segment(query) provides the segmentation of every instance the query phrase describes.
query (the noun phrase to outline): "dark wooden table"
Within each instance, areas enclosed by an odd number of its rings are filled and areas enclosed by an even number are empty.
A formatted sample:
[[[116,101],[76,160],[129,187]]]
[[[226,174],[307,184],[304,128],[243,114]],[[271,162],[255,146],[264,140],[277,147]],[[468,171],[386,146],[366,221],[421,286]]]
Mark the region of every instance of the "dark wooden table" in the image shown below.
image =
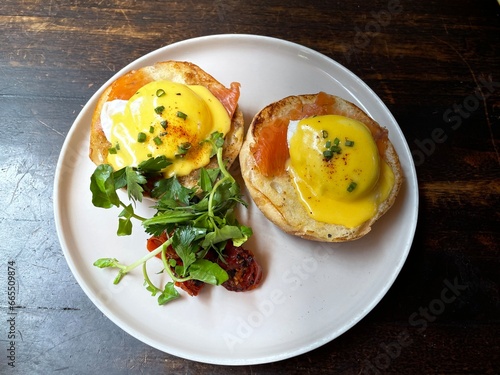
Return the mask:
[[[1,201],[0,228],[0,372],[4,374],[269,374],[273,373],[356,374],[402,373],[491,374],[500,372],[499,220],[500,164],[500,6],[495,0],[421,1],[396,0],[354,1],[136,1],[77,1],[3,0],[0,6],[0,197]],[[68,268],[56,235],[52,205],[53,181],[59,152],[73,121],[92,94],[117,71],[140,56],[163,46],[193,37],[228,33],[244,33],[271,36],[302,44],[329,56],[359,76],[381,97],[398,121],[413,155],[418,175],[420,199],[419,223],[409,257],[394,285],[373,311],[349,331],[333,341],[309,353],[277,363],[247,366],[223,367],[184,360],[149,347],[121,330],[99,311],[85,295]]]

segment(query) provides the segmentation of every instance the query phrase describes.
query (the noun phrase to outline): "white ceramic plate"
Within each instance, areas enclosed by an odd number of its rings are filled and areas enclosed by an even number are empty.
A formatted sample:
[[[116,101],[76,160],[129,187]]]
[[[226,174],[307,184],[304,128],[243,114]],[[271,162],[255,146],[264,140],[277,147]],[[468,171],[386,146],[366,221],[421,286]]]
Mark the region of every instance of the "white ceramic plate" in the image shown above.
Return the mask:
[[[55,218],[61,245],[71,271],[87,295],[106,316],[127,332],[143,342],[170,354],[201,362],[229,365],[259,364],[281,360],[310,351],[336,338],[362,319],[381,299],[391,286],[403,266],[411,245],[417,220],[418,192],[415,170],[409,149],[401,131],[392,115],[375,93],[350,71],[324,55],[302,46],[278,39],[248,35],[217,35],[192,39],[164,47],[137,60],[112,77],[108,83],[126,71],[166,59],[190,61],[200,66],[227,86],[233,81],[241,82],[240,106],[248,123],[256,112],[269,103],[289,95],[323,91],[340,96],[355,103],[386,127],[400,157],[405,176],[405,182],[394,206],[374,227],[371,233],[361,240],[343,244],[324,244],[306,241],[286,235],[269,222],[253,204],[240,211],[240,220],[254,229],[254,235],[246,246],[254,252],[265,270],[265,279],[258,289],[245,293],[229,292],[220,287],[206,287],[198,298],[184,295],[182,299],[160,307],[144,288],[140,268],[129,274],[117,285],[113,285],[114,271],[94,268],[91,264],[100,257],[115,257],[126,264],[144,255],[146,235],[137,223],[133,236],[125,238],[116,236],[118,209],[104,210],[92,206],[88,180],[95,167],[88,158],[89,126],[94,107],[106,83],[90,100],[76,119],[63,146],[56,172],[54,199]],[[152,271],[161,269],[160,260],[147,263]]]

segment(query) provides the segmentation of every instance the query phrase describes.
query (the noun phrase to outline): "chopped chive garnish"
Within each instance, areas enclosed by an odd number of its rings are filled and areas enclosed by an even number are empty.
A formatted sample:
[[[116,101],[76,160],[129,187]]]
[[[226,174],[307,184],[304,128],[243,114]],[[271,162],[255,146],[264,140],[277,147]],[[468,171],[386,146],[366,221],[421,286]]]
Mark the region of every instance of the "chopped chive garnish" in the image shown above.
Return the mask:
[[[118,142],[115,146],[115,148],[117,151],[120,150],[120,146]]]
[[[331,151],[336,153],[339,154],[341,153],[341,148],[339,146],[335,145],[336,146],[332,146],[330,149]]]
[[[323,138],[327,138],[328,136],[328,132],[326,130],[322,130],[322,136]]]
[[[356,188],[357,184],[356,182],[351,182],[348,187],[347,190],[349,192],[351,192]]]
[[[158,136],[153,139],[154,143],[158,146],[162,144],[163,142]]]
[[[338,146],[340,142],[340,139],[339,138],[335,138],[333,142],[335,146]]]
[[[151,158],[153,156],[151,155],[153,154],[149,153],[148,152],[147,157]]]
[[[164,132],[159,133],[159,136],[162,137],[166,136],[168,134],[166,131]]]
[[[353,147],[354,143],[354,141],[348,140],[346,140],[344,144],[345,144],[346,147]]]
[[[165,107],[163,106],[159,106],[154,109],[157,114],[161,114],[164,111]]]
[[[162,120],[160,123],[160,125],[164,128],[162,129],[166,129],[168,125],[168,121],[166,120]]]
[[[333,156],[333,152],[330,150],[325,150],[324,152],[323,150],[323,155],[325,159],[330,160]]]
[[[112,147],[113,148],[109,148],[108,151],[109,154],[117,154],[117,152],[116,148]]]
[[[147,137],[145,133],[141,132],[138,133],[137,141],[141,143],[145,142]]]
[[[331,147],[331,142],[329,139],[326,143],[325,147],[328,149]]]
[[[154,133],[154,126],[150,126],[149,131],[149,133]]]
[[[162,89],[158,89],[156,92],[156,96],[159,97],[163,96],[164,94],[165,96],[165,91]]]
[[[176,116],[185,120],[187,117],[188,116],[184,113],[180,111],[178,111],[176,115],[178,115]]]
[[[191,143],[187,142],[183,143],[178,146],[178,155],[185,155],[191,147]]]

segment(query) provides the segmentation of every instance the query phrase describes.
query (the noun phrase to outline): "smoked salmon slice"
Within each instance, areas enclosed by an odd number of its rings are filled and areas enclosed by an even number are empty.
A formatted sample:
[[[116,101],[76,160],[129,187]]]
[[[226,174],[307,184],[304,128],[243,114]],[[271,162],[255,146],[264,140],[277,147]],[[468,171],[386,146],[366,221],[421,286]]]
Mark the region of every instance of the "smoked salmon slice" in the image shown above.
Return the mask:
[[[259,131],[258,142],[253,145],[251,149],[260,171],[264,176],[269,177],[277,176],[284,172],[286,162],[289,158],[289,152],[287,140],[288,119],[280,118],[276,118],[273,122],[264,127]]]

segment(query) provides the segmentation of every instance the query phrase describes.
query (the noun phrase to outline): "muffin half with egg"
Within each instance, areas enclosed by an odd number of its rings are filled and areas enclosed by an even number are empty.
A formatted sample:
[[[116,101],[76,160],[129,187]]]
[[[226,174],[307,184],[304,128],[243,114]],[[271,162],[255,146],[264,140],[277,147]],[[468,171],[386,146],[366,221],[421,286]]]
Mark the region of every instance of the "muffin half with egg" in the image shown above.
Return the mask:
[[[228,88],[195,64],[181,61],[164,61],[128,72],[111,83],[100,96],[92,118],[90,137],[90,158],[96,165],[109,164],[116,170],[128,166],[136,166],[149,159],[164,155],[171,163],[161,172],[166,179],[175,175],[181,184],[189,188],[195,186],[199,178],[199,171],[201,167],[209,168],[217,166],[217,161],[212,152],[212,145],[206,141],[215,131],[224,135],[223,158],[229,167],[238,156],[243,140],[244,121],[242,112],[238,109],[239,84],[233,81]]]
[[[361,238],[369,232],[372,226],[393,204],[400,189],[403,178],[399,157],[389,139],[387,129],[381,126],[355,105],[339,97],[321,92],[316,94],[290,96],[266,106],[253,118],[240,153],[240,165],[243,177],[251,197],[266,217],[286,232],[306,239],[327,242],[343,242]]]

